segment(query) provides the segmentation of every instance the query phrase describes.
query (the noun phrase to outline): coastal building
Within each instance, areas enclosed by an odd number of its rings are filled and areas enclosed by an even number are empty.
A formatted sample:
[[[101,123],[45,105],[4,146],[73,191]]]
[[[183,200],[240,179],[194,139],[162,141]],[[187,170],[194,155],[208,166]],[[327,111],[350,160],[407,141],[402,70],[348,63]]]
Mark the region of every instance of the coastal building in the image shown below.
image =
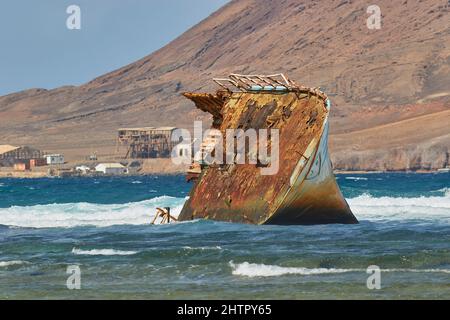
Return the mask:
[[[21,162],[15,163],[13,167],[15,171],[25,171],[30,170],[30,165],[29,161],[25,162]]]
[[[95,171],[98,172],[109,175],[117,175],[126,174],[128,173],[128,169],[126,167],[119,163],[100,163],[102,164],[98,164],[95,168]]]
[[[26,162],[24,160],[38,159],[43,159],[43,154],[40,150],[27,146],[0,145],[0,166],[11,167],[16,163]]]
[[[56,165],[63,164],[65,163],[64,156],[60,154],[48,154],[50,155],[45,155],[46,161],[48,165]]]
[[[90,172],[91,171],[90,167],[89,167],[85,165],[80,165],[82,166],[77,166],[75,169],[75,171],[80,172],[78,173],[86,174]]]
[[[141,128],[124,128],[118,129],[117,148],[118,153],[123,149],[124,159],[137,159],[160,158],[170,158],[173,147],[179,142],[173,143],[172,140],[172,134],[178,128],[172,127],[145,127]]]
[[[47,160],[44,158],[34,158],[29,160],[30,166],[31,168],[36,167],[43,166],[47,165]]]

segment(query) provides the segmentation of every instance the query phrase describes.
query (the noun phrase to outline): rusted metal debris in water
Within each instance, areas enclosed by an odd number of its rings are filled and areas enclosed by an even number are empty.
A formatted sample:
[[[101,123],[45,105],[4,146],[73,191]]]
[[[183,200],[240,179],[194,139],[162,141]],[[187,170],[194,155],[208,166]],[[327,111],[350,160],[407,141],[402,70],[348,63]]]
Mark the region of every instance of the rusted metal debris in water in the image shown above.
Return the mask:
[[[170,214],[170,208],[168,207],[164,208],[158,208],[157,207],[155,216],[151,224],[168,224],[172,222],[173,221],[178,221],[177,219]],[[159,223],[156,223],[159,217],[159,219],[161,219]]]

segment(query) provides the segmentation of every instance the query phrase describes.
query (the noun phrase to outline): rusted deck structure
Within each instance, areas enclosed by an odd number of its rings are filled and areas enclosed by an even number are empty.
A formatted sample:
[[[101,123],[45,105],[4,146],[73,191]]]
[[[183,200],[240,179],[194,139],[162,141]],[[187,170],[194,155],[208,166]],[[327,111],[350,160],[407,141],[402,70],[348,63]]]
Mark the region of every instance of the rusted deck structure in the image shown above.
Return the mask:
[[[232,75],[228,78],[214,80],[223,88],[214,94],[204,93],[185,93],[184,95],[195,103],[198,108],[213,115],[213,127],[225,134],[226,129],[279,129],[279,171],[274,175],[262,175],[259,164],[234,164],[212,165],[203,168],[179,217],[180,220],[209,219],[240,223],[261,224],[300,224],[305,225],[339,223],[346,224],[357,223],[337,184],[333,174],[328,152],[328,119],[330,108],[330,103],[326,95],[317,89],[313,89],[301,86],[279,74],[280,75],[261,76]]]

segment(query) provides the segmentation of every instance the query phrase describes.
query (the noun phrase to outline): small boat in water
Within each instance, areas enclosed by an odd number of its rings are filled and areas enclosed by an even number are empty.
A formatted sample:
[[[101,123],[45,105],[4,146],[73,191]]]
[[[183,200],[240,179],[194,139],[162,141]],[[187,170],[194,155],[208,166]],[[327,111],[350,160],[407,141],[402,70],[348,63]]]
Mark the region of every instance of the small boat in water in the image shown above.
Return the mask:
[[[268,144],[268,148],[272,153],[267,159],[273,160],[273,154],[277,148],[278,156],[277,172],[265,175],[262,169],[268,169],[268,162],[261,162],[259,156],[256,162],[247,163],[195,164],[189,174],[189,180],[195,180],[195,184],[179,216],[180,221],[196,219],[208,219],[240,223],[290,225],[305,225],[338,223],[343,224],[351,224],[359,222],[352,213],[337,184],[333,173],[328,151],[329,116],[331,104],[327,96],[318,89],[310,88],[299,85],[282,74],[270,75],[243,75],[233,74],[226,78],[213,80],[222,87],[215,93],[184,93],[184,96],[193,101],[200,110],[211,113],[213,117],[212,129],[220,131],[225,137],[229,129],[244,130],[254,129],[277,133],[278,139],[276,148],[272,139]],[[245,157],[251,158],[252,150],[246,150]],[[222,156],[227,157],[228,149]],[[263,138],[258,136],[258,144]]]

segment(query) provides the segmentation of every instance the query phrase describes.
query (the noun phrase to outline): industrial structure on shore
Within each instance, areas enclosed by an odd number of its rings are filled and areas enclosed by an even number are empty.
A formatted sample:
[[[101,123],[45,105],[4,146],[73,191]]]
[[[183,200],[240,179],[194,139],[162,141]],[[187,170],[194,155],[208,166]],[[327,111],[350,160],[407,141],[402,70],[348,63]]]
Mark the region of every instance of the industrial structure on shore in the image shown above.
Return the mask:
[[[21,147],[9,145],[0,145],[0,166],[8,167],[13,165],[19,162],[28,162],[33,159],[44,159],[44,153],[37,149],[26,146]]]
[[[16,171],[24,171],[31,170],[36,167],[51,165],[61,165],[65,163],[64,156],[60,154],[48,154],[38,149],[27,146],[0,145],[0,167],[12,167]]]
[[[177,129],[174,127],[144,127],[140,128],[124,128],[118,129],[117,146],[116,152],[122,155],[123,159],[138,159],[161,158],[169,158],[172,150],[176,143],[172,143],[172,132]]]

